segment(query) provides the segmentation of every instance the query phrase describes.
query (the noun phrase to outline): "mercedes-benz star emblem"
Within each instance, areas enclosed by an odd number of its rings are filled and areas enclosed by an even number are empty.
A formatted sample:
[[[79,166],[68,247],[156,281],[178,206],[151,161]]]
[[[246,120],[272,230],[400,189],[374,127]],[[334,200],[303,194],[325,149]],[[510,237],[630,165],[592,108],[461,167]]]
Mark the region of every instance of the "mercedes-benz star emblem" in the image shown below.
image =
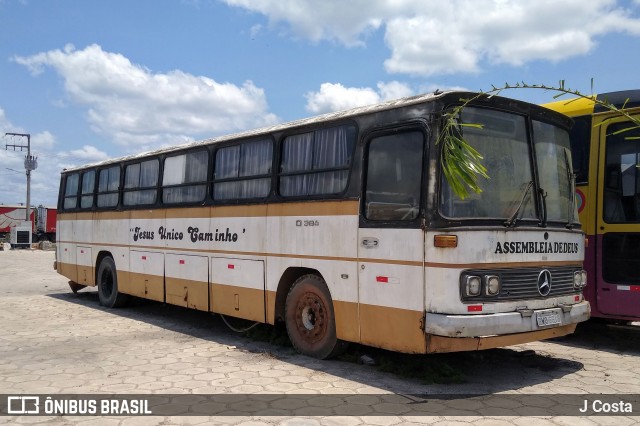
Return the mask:
[[[546,296],[550,293],[552,280],[551,275],[549,271],[545,269],[540,272],[537,281],[537,287],[539,292],[541,296]]]

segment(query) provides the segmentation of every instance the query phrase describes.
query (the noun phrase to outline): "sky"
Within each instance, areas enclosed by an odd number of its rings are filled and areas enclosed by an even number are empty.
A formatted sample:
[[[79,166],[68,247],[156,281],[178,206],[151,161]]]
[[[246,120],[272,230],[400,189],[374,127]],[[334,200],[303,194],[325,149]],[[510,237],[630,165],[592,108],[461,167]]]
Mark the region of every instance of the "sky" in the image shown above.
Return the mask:
[[[558,85],[562,79],[568,87],[589,94],[640,88],[637,71],[640,67],[640,0],[160,0],[0,0],[0,204],[26,203],[25,153],[6,145],[26,145],[28,138],[4,136],[5,132],[29,134],[32,154],[38,157],[38,168],[32,172],[31,205],[56,205],[60,173],[65,168],[260,127],[440,89],[486,90],[509,83]],[[535,103],[549,102],[556,93],[539,90],[511,90],[501,94]]]

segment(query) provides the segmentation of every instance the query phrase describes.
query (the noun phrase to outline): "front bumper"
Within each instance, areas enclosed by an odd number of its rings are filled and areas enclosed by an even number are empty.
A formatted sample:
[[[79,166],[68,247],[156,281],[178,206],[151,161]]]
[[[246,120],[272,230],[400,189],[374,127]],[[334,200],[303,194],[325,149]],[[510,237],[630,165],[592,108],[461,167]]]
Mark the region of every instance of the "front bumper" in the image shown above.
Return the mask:
[[[576,304],[560,307],[529,311],[470,315],[454,315],[426,313],[425,333],[438,336],[457,338],[490,336],[533,332],[571,325],[587,320],[590,316],[590,307],[589,302],[583,301]],[[542,326],[538,325],[537,317],[541,312],[553,310],[560,318],[560,324]]]

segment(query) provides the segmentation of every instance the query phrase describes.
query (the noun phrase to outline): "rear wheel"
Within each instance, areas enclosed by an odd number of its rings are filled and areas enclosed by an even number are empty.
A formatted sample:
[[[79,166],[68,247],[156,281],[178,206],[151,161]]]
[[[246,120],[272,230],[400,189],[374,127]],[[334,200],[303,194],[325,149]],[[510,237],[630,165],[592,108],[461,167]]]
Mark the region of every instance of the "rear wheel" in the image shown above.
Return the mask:
[[[118,291],[118,283],[115,262],[109,255],[108,257],[103,258],[98,269],[97,281],[98,283],[98,292],[100,304],[109,308],[115,308],[124,306],[129,301],[129,296]]]
[[[321,359],[329,358],[338,354],[343,348],[345,344],[337,339],[336,334],[335,318],[332,301],[328,288],[323,279],[316,275],[311,274],[300,277],[292,286],[287,297],[285,308],[285,321],[289,337],[294,347],[302,354]]]

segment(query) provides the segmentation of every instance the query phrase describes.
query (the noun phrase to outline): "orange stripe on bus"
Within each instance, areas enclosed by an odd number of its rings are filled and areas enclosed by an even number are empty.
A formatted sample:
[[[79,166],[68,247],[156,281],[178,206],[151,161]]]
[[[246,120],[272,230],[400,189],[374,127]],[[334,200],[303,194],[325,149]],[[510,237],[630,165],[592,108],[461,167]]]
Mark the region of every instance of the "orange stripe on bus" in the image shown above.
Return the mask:
[[[300,202],[231,206],[213,206],[182,208],[160,208],[123,211],[98,211],[94,212],[58,213],[58,221],[81,220],[155,219],[200,218],[245,217],[317,216],[332,216],[359,215],[359,200],[342,200],[340,201],[324,201]]]

